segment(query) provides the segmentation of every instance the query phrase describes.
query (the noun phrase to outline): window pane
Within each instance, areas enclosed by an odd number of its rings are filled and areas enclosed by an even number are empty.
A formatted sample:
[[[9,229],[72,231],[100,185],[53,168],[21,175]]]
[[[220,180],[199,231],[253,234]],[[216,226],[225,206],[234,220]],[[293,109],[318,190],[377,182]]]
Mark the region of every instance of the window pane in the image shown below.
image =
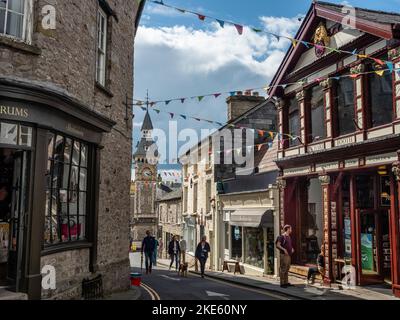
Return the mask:
[[[4,34],[5,17],[5,10],[2,10],[0,6],[0,34]],[[1,6],[1,2],[0,0],[0,4]]]
[[[81,168],[80,170],[80,174],[79,187],[80,191],[86,191],[87,189],[87,169]]]
[[[24,4],[25,0],[9,0],[8,3],[8,10],[11,10],[16,12],[19,13],[23,14],[24,12]],[[0,2],[4,1],[5,0],[0,0]]]
[[[392,73],[385,73],[385,75],[381,77],[375,73],[373,74],[369,74],[368,79],[369,84],[370,100],[371,109],[372,117],[372,127],[374,127],[390,123],[393,121],[393,98],[392,77]]]
[[[64,143],[64,139],[62,136],[58,135],[57,134],[56,141],[56,142],[54,154],[54,158],[56,161],[63,162]]]
[[[81,144],[81,164],[79,164],[83,167],[87,167],[88,148],[87,147],[85,144]]]
[[[66,138],[65,140],[64,157],[64,163],[70,163],[71,159],[72,141],[70,138]]]
[[[18,144],[17,143],[17,139],[18,127],[16,124],[0,123],[1,128],[0,129],[0,143],[14,145]]]
[[[4,0],[0,0],[0,9],[5,8],[6,8],[6,2],[8,1]]]
[[[80,192],[79,195],[79,214],[81,215],[85,215],[87,214],[86,209],[86,205],[87,197],[86,192]]]
[[[337,90],[337,95],[338,117],[338,123],[339,135],[342,135],[354,132],[356,128],[354,123],[355,119],[354,100],[354,84],[352,78],[342,78],[338,81]]]
[[[54,143],[55,135],[51,133],[49,133],[48,136],[48,160],[53,159]]]
[[[20,126],[20,133],[19,144],[22,146],[26,146],[30,147],[32,144],[32,127]]]
[[[7,19],[6,34],[16,37],[21,38],[22,38],[23,30],[23,15],[10,12],[9,11],[7,15]]]
[[[71,189],[71,182],[67,179],[69,179],[69,175],[70,165],[68,164],[64,164],[60,166],[62,169],[62,188],[67,190]]]
[[[82,240],[86,238],[86,234],[85,230],[86,226],[86,217],[84,216],[79,216],[78,226],[79,240]]]
[[[311,129],[312,137],[311,141],[316,141],[325,138],[326,134],[325,135],[326,129],[325,131],[326,126],[325,122],[324,105],[323,92],[322,87],[318,85],[312,88],[311,93]]]
[[[80,143],[77,141],[75,141],[73,145],[73,151],[72,164],[75,165],[79,165],[80,149]]]
[[[300,132],[299,120],[299,109],[298,102],[296,98],[292,98],[290,101],[289,108],[289,135],[293,136],[294,137],[299,136]],[[290,147],[295,146],[299,144],[299,140],[297,139],[291,139],[290,137],[289,141],[289,145]]]

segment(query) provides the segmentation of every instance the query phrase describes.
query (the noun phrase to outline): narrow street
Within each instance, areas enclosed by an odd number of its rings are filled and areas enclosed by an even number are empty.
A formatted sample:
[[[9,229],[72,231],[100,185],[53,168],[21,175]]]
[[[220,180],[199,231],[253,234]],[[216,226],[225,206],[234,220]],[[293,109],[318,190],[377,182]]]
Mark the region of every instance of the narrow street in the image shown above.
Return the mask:
[[[227,301],[232,300],[288,300],[288,297],[262,290],[258,290],[228,283],[221,281],[208,278],[203,278],[189,272],[187,277],[181,277],[174,271],[169,271],[168,268],[159,264],[154,269],[152,275],[146,275],[143,268],[142,285],[142,300],[223,300]],[[130,254],[132,271],[141,273],[140,262],[140,253]]]

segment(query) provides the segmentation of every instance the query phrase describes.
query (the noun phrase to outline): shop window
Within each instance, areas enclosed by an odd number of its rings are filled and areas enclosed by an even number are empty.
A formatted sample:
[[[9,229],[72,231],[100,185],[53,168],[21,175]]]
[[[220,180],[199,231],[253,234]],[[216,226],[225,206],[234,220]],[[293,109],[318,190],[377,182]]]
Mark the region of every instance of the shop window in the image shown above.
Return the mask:
[[[356,177],[356,184],[357,204],[357,208],[363,209],[374,208],[374,194],[375,190],[374,185],[374,178],[373,176],[365,175],[360,175]]]
[[[45,230],[45,245],[48,246],[60,243],[78,241],[86,239],[87,208],[88,178],[88,145],[58,134],[49,133],[48,140],[48,160],[46,176],[47,180],[46,197]]]
[[[294,137],[289,139],[289,147],[291,147],[299,145],[299,138],[297,138],[300,134],[300,117],[298,101],[297,101],[296,97],[295,97],[290,100],[289,109],[289,117],[288,122],[289,128],[288,132],[291,137]]]
[[[315,264],[322,244],[323,244],[323,215],[322,192],[322,188],[321,183],[318,178],[309,179],[309,183],[307,191],[308,197],[308,205],[302,210],[301,223],[301,260],[306,263],[310,263]]]
[[[242,230],[243,232],[242,227],[236,226],[232,226],[231,229],[231,255],[232,259],[239,260],[242,258]]]
[[[391,123],[393,120],[393,96],[392,75],[390,72],[386,72],[381,76],[373,72],[368,75],[369,105],[371,114],[371,126],[375,127]],[[369,65],[370,71],[375,70],[378,66]]]
[[[338,134],[339,136],[348,134],[354,132],[356,128],[355,123],[354,97],[354,82],[352,78],[345,77],[338,80],[337,85],[337,98],[336,96],[337,110]]]
[[[32,0],[0,0],[0,35],[6,36],[18,39],[30,43],[31,39],[32,19]]]
[[[25,147],[32,147],[32,128],[25,126],[11,123],[1,122],[0,125],[0,144],[13,145],[17,145]]]
[[[312,88],[310,94],[311,116],[311,141],[313,142],[322,139],[326,138],[326,126],[324,110],[324,99],[323,90],[321,86],[317,85]]]
[[[262,228],[245,228],[244,233],[244,263],[260,268],[264,268],[264,236]]]

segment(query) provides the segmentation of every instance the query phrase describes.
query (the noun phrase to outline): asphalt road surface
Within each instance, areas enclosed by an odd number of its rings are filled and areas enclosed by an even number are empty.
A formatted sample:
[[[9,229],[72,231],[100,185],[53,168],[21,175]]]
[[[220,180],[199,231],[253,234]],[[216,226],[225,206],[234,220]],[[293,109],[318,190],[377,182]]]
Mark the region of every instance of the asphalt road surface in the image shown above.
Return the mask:
[[[146,275],[144,269],[142,275],[142,300],[226,300],[288,300],[288,297],[272,292],[245,287],[223,281],[216,280],[209,278],[202,278],[192,273],[188,273],[187,277],[181,277],[174,271],[170,271],[165,267],[159,264],[153,271],[151,275]],[[140,265],[140,253],[130,254],[132,270],[134,272],[141,272]]]

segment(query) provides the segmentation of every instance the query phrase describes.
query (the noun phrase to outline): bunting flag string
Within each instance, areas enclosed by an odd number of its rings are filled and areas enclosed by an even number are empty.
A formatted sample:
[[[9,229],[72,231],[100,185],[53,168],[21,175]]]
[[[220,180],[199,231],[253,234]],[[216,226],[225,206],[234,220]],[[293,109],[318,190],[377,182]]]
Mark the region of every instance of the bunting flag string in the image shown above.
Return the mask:
[[[253,128],[236,124],[228,123],[224,123],[207,119],[195,117],[183,114],[179,114],[170,112],[168,112],[153,108],[149,110],[156,112],[157,114],[164,113],[168,114],[173,119],[178,116],[185,120],[191,120],[189,119],[195,120],[199,122],[205,122],[216,125],[220,127],[226,126],[231,129],[246,129],[255,130],[259,137],[264,137],[267,135],[273,141],[277,136],[281,141],[289,140],[295,140],[300,138],[300,136],[295,136],[287,134],[280,134],[280,133],[268,130],[259,130],[261,129],[256,130]],[[140,108],[144,111],[147,111],[147,107],[132,105]],[[283,138],[283,136],[286,137],[287,138]]]
[[[390,70],[391,69],[392,61],[385,61],[378,59],[366,54],[357,54],[358,50],[354,49],[353,51],[343,50],[322,45],[319,43],[315,43],[294,38],[286,36],[280,35],[257,28],[251,26],[247,26],[238,23],[217,18],[200,13],[166,4],[162,1],[152,0],[148,0],[149,2],[176,10],[179,12],[184,14],[187,13],[195,15],[202,21],[209,19],[216,21],[223,29],[226,24],[231,25],[235,27],[239,35],[243,34],[244,27],[248,28],[254,32],[267,34],[276,38],[279,43],[281,38],[289,40],[292,44],[293,47],[295,47],[300,43],[304,45],[308,50],[310,47],[314,47],[318,50],[325,49],[329,52],[334,52],[347,54],[356,56],[361,59],[370,59],[382,65],[386,64]]]
[[[257,90],[263,90],[267,92],[274,87],[280,87],[285,88],[292,85],[300,85],[302,86],[314,83],[319,83],[323,81],[330,80],[338,80],[349,77],[352,78],[356,78],[361,75],[366,75],[370,74],[375,73],[380,76],[383,76],[385,72],[396,72],[400,75],[400,68],[395,68],[393,63],[389,63],[386,69],[381,65],[378,62],[375,70],[357,73],[334,76],[321,77],[311,80],[307,78],[294,82],[276,85],[270,85],[242,90],[239,90],[223,92],[204,94],[199,96],[183,97],[170,99],[166,100],[150,101],[149,103],[150,107],[154,107],[155,105],[164,104],[167,106],[174,101],[178,101],[182,104],[190,100],[196,100],[199,102],[203,102],[206,97],[213,97],[216,99],[224,95],[234,96],[237,92],[243,92],[251,94],[253,92]],[[140,106],[147,104],[145,100],[135,99],[132,99],[132,101],[136,102],[132,104]]]

